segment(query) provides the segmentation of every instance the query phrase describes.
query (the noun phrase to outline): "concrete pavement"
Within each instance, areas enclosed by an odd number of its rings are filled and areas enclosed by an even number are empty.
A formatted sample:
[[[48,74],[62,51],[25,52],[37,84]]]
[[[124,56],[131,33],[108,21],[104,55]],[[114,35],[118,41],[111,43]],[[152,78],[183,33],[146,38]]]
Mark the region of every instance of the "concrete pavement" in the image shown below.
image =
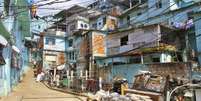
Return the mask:
[[[52,90],[46,87],[44,84],[35,82],[35,79],[33,77],[33,72],[31,69],[26,75],[22,82],[22,83],[19,84],[8,97],[1,98],[0,101],[86,101],[86,99],[85,97],[75,96],[77,95],[68,94]]]

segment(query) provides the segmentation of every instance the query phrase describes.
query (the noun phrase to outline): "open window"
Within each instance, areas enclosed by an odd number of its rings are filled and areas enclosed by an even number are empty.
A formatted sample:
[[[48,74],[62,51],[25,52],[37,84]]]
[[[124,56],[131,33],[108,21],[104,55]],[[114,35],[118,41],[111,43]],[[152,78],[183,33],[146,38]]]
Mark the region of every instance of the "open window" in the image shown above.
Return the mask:
[[[47,38],[46,39],[45,44],[48,45],[55,45],[55,38],[51,38],[49,37]]]
[[[73,45],[73,39],[70,39],[69,42],[69,47],[72,47]]]
[[[123,37],[122,37],[120,41],[121,41],[121,46],[127,45],[128,43],[128,35]]]
[[[6,63],[3,56],[3,48],[4,48],[0,43],[0,65],[2,65],[6,64]]]
[[[156,8],[162,8],[162,0],[157,0],[156,3]]]
[[[10,0],[4,0],[4,5],[5,11],[8,16],[9,12],[9,9],[10,5],[9,7],[10,3]]]

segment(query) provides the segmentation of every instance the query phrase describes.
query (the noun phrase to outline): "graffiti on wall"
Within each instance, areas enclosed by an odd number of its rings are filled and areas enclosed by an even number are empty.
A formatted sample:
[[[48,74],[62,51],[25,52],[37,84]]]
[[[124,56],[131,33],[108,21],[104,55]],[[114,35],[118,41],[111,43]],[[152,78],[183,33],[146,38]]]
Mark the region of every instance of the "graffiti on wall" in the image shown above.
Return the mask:
[[[105,35],[100,33],[93,33],[92,40],[92,48],[93,56],[106,56],[106,50],[105,39]]]

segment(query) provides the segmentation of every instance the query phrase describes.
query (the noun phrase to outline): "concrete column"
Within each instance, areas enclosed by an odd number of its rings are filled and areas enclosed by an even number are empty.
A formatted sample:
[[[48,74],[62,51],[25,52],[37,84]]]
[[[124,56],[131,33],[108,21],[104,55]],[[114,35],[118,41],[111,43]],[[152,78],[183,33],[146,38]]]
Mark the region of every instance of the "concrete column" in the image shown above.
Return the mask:
[[[88,78],[88,71],[86,69],[85,75],[87,81]]]
[[[143,54],[141,54],[141,64],[144,64],[144,61]]]

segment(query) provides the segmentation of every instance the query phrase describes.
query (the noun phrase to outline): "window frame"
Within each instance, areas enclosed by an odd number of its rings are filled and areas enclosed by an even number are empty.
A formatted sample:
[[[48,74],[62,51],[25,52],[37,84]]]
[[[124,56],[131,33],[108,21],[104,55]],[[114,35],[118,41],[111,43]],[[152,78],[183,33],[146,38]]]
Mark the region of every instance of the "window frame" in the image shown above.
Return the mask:
[[[47,37],[45,39],[45,44],[48,45],[55,45],[56,43],[56,39],[55,38]],[[49,43],[52,42],[52,44]]]
[[[128,35],[121,37],[120,40],[120,45],[123,46],[128,45],[128,40],[129,42],[128,37]]]
[[[6,64],[5,60],[3,56],[3,51],[4,47],[0,44],[0,65],[5,65]]]

